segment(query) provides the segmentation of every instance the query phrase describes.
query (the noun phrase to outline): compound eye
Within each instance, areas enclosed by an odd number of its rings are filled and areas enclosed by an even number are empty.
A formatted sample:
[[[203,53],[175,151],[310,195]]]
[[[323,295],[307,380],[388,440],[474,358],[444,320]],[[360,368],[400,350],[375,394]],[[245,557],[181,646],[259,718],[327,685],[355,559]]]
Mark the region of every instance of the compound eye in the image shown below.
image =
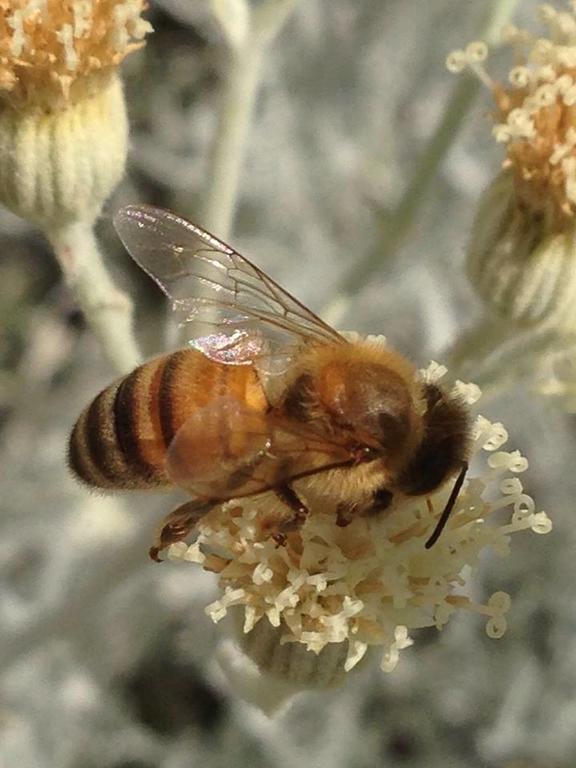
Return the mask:
[[[378,450],[372,447],[363,445],[364,446],[359,446],[354,451],[356,460],[358,463],[362,463],[372,461],[378,459],[380,454]]]

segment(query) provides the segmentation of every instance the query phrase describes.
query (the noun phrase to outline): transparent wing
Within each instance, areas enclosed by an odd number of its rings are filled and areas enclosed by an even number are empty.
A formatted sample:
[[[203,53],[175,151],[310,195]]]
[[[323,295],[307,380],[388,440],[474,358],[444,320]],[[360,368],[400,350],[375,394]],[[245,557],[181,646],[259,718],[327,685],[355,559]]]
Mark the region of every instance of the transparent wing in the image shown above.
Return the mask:
[[[352,464],[355,459],[347,435],[325,437],[317,434],[308,426],[278,416],[272,412],[254,411],[233,397],[224,396],[195,411],[179,429],[169,448],[166,467],[172,482],[202,499],[223,500],[256,494],[302,477],[337,466]]]
[[[168,211],[148,206],[127,206],[119,211],[114,220],[117,232],[132,257],[157,283],[169,298],[181,324],[188,326],[187,339],[210,358],[225,364],[245,364],[257,358],[287,356],[290,348],[307,343],[346,343],[344,338],[279,286],[263,272],[229,246],[188,221]]]

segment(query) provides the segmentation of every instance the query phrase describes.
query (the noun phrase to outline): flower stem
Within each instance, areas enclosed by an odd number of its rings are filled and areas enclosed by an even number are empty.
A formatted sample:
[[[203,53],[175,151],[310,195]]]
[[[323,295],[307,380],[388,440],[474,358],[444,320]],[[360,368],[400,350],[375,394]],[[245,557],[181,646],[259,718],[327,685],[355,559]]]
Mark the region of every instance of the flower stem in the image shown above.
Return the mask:
[[[453,346],[446,354],[446,363],[452,375],[457,378],[468,378],[472,375],[477,375],[489,356],[498,350],[514,332],[501,321],[489,319],[484,317],[475,325],[463,331],[456,340]]]
[[[46,233],[63,273],[66,283],[76,299],[95,335],[99,341],[106,356],[119,373],[124,373],[131,370],[139,364],[140,357],[132,329],[132,303],[129,297],[116,286],[104,263],[91,224],[79,222]]]
[[[231,54],[214,143],[210,179],[202,220],[203,225],[225,239],[229,236],[236,208],[241,171],[256,98],[263,72],[263,64],[269,47],[299,0],[268,0],[249,12],[248,30],[241,41],[231,48]]]
[[[243,50],[234,55],[222,97],[222,102],[214,144],[209,186],[202,218],[203,225],[224,239],[229,237],[237,202],[241,169],[259,81],[263,51],[259,45],[251,49]]]
[[[443,115],[416,164],[414,173],[392,214],[383,211],[379,216],[379,227],[382,234],[372,249],[353,263],[340,282],[334,299],[324,308],[323,315],[329,322],[337,323],[347,307],[350,298],[368,282],[373,273],[399,256],[398,246],[411,227],[419,211],[440,166],[454,142],[455,138],[475,100],[481,86],[477,78],[463,75],[456,83]],[[489,44],[497,41],[500,30],[513,13],[517,0],[492,0],[481,37]]]
[[[574,333],[560,333],[551,325],[545,325],[539,328],[522,327],[496,319],[484,318],[462,334],[445,357],[447,366],[453,377],[474,381],[482,389],[484,404],[506,390],[510,390],[521,382],[527,386],[535,388],[547,363],[556,355],[563,355],[568,358],[575,348],[576,340]]]

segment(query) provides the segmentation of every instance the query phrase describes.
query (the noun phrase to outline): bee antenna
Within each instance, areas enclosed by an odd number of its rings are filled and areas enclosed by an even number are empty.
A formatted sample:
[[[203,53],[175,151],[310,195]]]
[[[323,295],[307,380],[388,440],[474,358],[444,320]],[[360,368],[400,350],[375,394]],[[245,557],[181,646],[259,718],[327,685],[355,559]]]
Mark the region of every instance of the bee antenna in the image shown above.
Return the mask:
[[[445,527],[456,502],[464,481],[468,468],[468,462],[462,462],[461,468],[449,498],[443,511],[437,523],[433,532],[425,544],[425,549],[430,549],[437,541]]]

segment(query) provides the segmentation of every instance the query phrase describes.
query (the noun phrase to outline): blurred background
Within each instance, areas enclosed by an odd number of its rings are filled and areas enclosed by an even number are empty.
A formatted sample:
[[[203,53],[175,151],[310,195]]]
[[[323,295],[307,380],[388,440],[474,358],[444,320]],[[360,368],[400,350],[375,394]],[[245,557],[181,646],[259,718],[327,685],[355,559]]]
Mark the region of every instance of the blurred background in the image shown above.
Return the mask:
[[[87,401],[116,377],[63,282],[49,247],[39,232],[2,209],[0,229],[0,764],[25,768],[165,768],[253,766],[356,768],[372,767],[571,768],[576,764],[576,603],[574,593],[574,417],[521,383],[502,388],[481,410],[489,419],[505,421],[511,442],[531,460],[526,489],[551,516],[556,530],[548,537],[519,535],[509,559],[486,558],[471,590],[479,598],[501,589],[513,596],[508,632],[499,642],[487,638],[481,618],[457,616],[442,633],[421,630],[392,675],[365,667],[340,690],[302,694],[285,713],[271,720],[233,695],[213,659],[219,633],[203,610],[218,595],[215,580],[195,566],[151,563],[146,554],[156,523],[175,503],[168,495],[97,496],[76,485],[66,468],[67,433]],[[503,152],[490,136],[490,96],[470,79],[450,76],[444,64],[448,52],[484,35],[493,19],[534,25],[535,2],[459,0],[299,0],[266,54],[247,140],[233,227],[225,237],[281,284],[339,328],[382,334],[419,365],[446,360],[450,348],[484,311],[463,270],[467,239],[479,195],[499,169]],[[152,0],[147,16],[155,28],[144,49],[128,58],[123,69],[131,126],[130,170],[98,224],[98,235],[114,280],[134,298],[137,338],[148,357],[175,343],[166,322],[166,303],[154,284],[133,265],[114,233],[110,218],[119,205],[138,201],[166,206],[205,226],[206,197],[214,172],[214,143],[231,66],[227,39],[205,0]],[[490,67],[498,74],[498,53]]]

